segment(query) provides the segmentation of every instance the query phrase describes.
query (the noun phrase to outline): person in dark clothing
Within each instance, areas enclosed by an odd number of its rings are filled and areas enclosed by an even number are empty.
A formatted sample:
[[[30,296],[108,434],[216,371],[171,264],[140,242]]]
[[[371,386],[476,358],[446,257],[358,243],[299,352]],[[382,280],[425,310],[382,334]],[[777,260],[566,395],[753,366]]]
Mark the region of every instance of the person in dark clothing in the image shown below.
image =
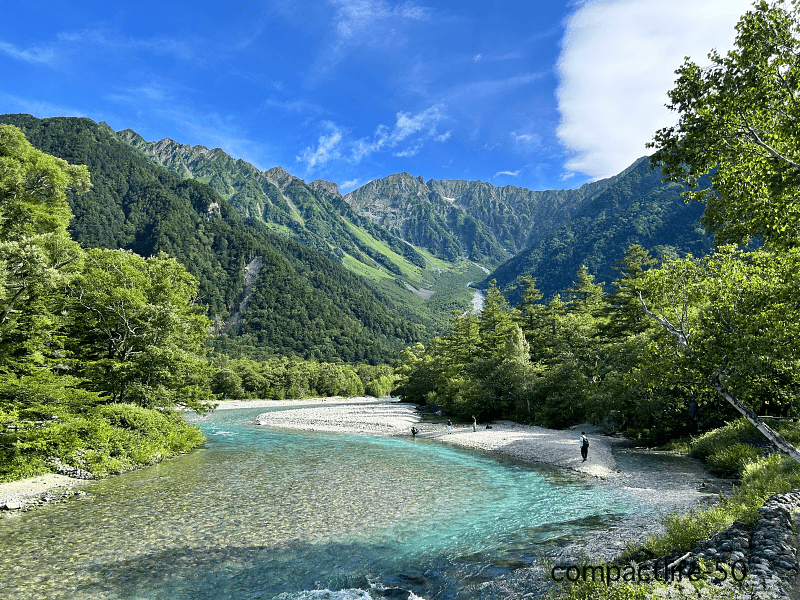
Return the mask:
[[[589,442],[588,438],[585,433],[585,432],[581,432],[580,442],[581,454],[584,463],[587,459],[588,454]]]
[[[419,431],[417,428],[412,426],[411,430],[412,436],[414,439]]]

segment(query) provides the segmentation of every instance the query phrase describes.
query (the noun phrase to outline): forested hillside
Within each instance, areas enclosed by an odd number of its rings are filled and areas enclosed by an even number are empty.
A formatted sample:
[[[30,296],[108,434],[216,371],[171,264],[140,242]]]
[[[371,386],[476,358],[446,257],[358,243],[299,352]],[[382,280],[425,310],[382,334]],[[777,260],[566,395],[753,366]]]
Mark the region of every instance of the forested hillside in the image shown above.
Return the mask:
[[[317,181],[308,184],[277,167],[264,172],[217,149],[183,145],[168,139],[148,143],[131,130],[118,132],[119,138],[179,175],[208,183],[243,216],[261,221],[271,229],[324,252],[353,271],[370,276],[379,289],[406,305],[396,286],[385,285],[393,280],[414,288],[421,287],[420,269],[431,266],[422,249],[448,264],[466,258],[497,269],[482,282],[483,288],[494,278],[512,304],[519,300],[518,276],[533,275],[547,298],[568,287],[580,266],[585,264],[598,281],[609,283],[614,279],[613,266],[630,244],[639,243],[659,257],[705,253],[711,242],[698,223],[703,207],[684,203],[679,184],[662,184],[658,173],[647,169],[647,159],[641,159],[617,176],[569,190],[533,191],[512,186],[496,187],[488,183],[457,180],[428,180],[403,173],[375,180],[342,197],[335,183]],[[440,315],[431,302],[410,311],[406,316],[424,315],[429,328],[441,330]],[[436,302],[447,290],[438,285]],[[434,279],[429,271],[426,286]]]
[[[464,311],[469,305],[472,293],[466,283],[482,279],[481,270],[462,258],[462,252],[456,243],[446,260],[437,258],[443,248],[435,245],[428,250],[415,246],[364,216],[357,215],[345,201],[334,183],[319,180],[307,183],[278,166],[263,172],[247,162],[233,158],[221,150],[181,144],[169,139],[148,143],[131,130],[117,132],[118,137],[149,159],[165,167],[183,178],[204,182],[229,202],[246,223],[259,224],[274,232],[320,252],[353,273],[364,277],[379,298],[397,309],[404,318],[419,324],[432,335],[445,330],[452,310]],[[304,338],[309,334],[304,330],[294,332]],[[328,346],[329,342],[322,338],[321,344]],[[310,342],[297,342],[303,346]]]
[[[608,286],[618,277],[615,268],[625,249],[634,244],[642,246],[659,258],[674,258],[689,254],[699,256],[709,252],[713,238],[700,225],[705,205],[695,202],[687,203],[680,193],[686,188],[677,183],[662,183],[660,170],[651,170],[648,159],[641,159],[598,194],[582,203],[571,219],[499,267],[485,279],[484,286],[493,279],[513,305],[520,300],[522,288],[518,278],[522,276],[532,276],[546,299],[570,287],[581,265],[585,265],[596,281]]]
[[[428,180],[402,173],[372,181],[345,196],[345,200],[357,213],[385,226],[396,235],[414,244],[430,248],[444,259],[462,254],[489,267],[498,265],[567,222],[583,203],[601,192],[621,175],[585,185],[576,190],[556,190],[534,191],[513,186],[498,187],[479,181],[447,180]]]
[[[396,275],[402,275],[402,269],[391,260],[391,255],[384,254],[365,242],[354,230],[354,226],[364,230],[377,239],[386,243],[392,251],[419,267],[425,267],[425,258],[412,247],[367,220],[356,215],[343,200],[336,184],[317,180],[308,184],[279,167],[263,172],[241,159],[234,159],[219,149],[210,150],[204,147],[183,145],[169,139],[148,143],[131,129],[118,132],[119,138],[182,177],[189,178],[205,183],[228,201],[240,216],[262,221],[271,228],[287,235],[316,250],[341,256],[346,253],[366,265],[376,269],[383,268]]]
[[[262,222],[241,219],[226,200],[201,182],[180,177],[153,163],[119,139],[109,127],[86,119],[70,118],[38,119],[25,115],[4,115],[0,122],[18,125],[35,147],[75,164],[87,165],[94,187],[82,196],[71,193],[68,197],[74,216],[69,230],[83,247],[126,248],[146,257],[164,253],[178,259],[198,279],[198,296],[217,324],[216,331],[227,335],[219,341],[226,348],[259,356],[286,354],[328,360],[387,362],[403,347],[426,334],[392,311],[392,299],[380,297],[358,277],[313,249],[269,231]],[[244,293],[244,266],[258,255],[268,267],[256,277],[251,301],[238,313],[238,324],[233,330],[226,326],[232,313],[237,312]],[[295,326],[302,328],[303,336],[300,342],[284,334]]]

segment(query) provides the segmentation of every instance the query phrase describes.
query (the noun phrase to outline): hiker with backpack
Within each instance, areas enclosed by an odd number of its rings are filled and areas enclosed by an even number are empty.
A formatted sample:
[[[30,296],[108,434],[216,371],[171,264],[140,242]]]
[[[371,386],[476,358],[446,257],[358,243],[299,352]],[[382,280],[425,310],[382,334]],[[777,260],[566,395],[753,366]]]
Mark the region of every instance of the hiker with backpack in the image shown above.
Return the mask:
[[[589,442],[588,438],[585,433],[586,432],[581,432],[580,443],[581,455],[584,463],[587,459],[588,454]]]

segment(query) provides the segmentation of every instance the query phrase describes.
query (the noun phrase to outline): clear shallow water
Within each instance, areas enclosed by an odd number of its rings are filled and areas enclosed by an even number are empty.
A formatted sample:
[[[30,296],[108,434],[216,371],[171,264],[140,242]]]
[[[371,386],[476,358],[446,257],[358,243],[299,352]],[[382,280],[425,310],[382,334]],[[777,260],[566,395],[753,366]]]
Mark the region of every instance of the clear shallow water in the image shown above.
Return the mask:
[[[608,486],[595,487],[565,476],[423,440],[273,431],[249,423],[264,408],[220,412],[198,419],[208,438],[205,447],[162,464],[98,482],[85,489],[89,497],[0,520],[0,598],[141,599],[227,599],[366,598],[371,586],[402,587],[425,599],[474,598],[479,585],[532,562],[542,547],[599,530],[609,521],[641,510],[635,500]],[[331,597],[315,590],[333,590]]]

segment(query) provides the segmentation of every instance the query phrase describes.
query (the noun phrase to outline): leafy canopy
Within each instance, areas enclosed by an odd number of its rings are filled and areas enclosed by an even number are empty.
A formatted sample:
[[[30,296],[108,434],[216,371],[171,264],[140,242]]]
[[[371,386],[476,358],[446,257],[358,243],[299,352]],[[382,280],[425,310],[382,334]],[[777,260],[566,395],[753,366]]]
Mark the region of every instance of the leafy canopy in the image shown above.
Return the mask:
[[[723,56],[714,51],[709,54],[710,66],[702,68],[688,58],[676,72],[678,76],[667,107],[681,114],[677,126],[660,129],[649,146],[657,149],[651,157],[651,167],[660,166],[666,180],[686,183],[690,189],[683,195],[707,203],[703,221],[708,231],[717,235],[717,243],[746,243],[750,237],[760,239],[776,249],[800,246],[800,147],[797,132],[800,120],[800,26],[798,7],[779,0],[771,3],[761,0],[739,20],[734,48]],[[701,177],[712,172],[712,188],[698,186]]]

